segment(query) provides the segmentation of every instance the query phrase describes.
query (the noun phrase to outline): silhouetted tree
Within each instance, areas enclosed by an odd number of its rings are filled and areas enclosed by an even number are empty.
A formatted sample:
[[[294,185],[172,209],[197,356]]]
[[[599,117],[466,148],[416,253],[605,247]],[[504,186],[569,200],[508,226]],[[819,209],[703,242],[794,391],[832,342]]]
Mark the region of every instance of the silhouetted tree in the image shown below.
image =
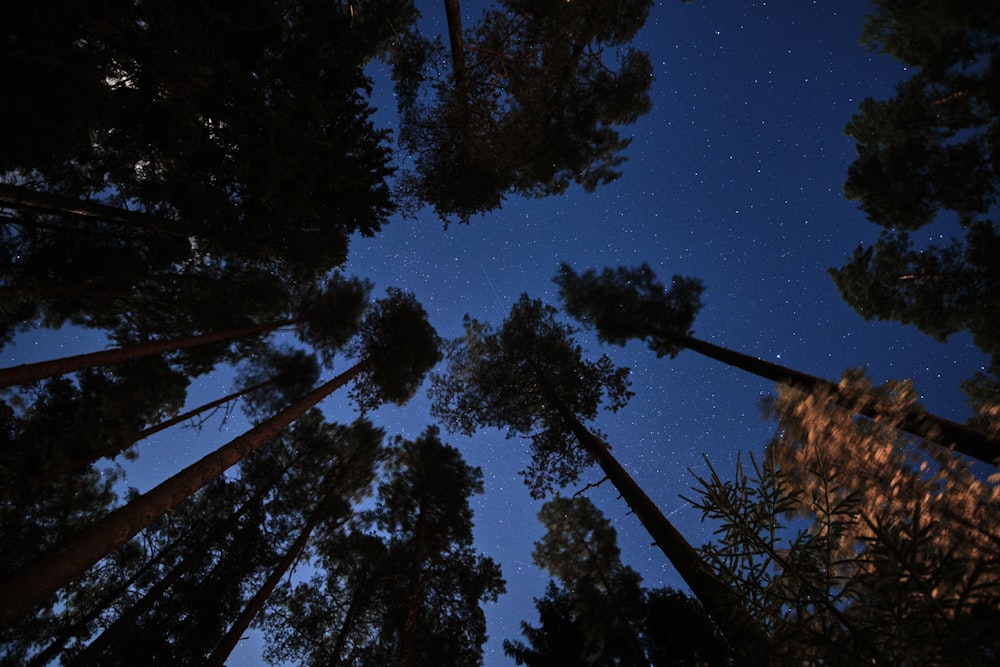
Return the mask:
[[[697,602],[678,592],[667,589],[647,590],[641,586],[641,576],[621,562],[614,529],[601,512],[586,497],[555,498],[543,506],[539,516],[547,532],[535,545],[534,562],[557,580],[549,583],[545,596],[535,600],[541,623],[537,629],[522,621],[522,632],[530,644],[506,640],[503,648],[517,663],[532,666],[555,665],[651,665],[657,667],[671,665],[726,664],[724,643]]]
[[[964,245],[955,240],[943,247],[933,245],[917,251],[908,233],[891,230],[883,232],[873,246],[857,248],[843,267],[830,270],[841,296],[867,320],[876,318],[910,324],[941,341],[958,332],[969,330],[977,347],[995,359],[1000,359],[1000,339],[995,314],[1000,306],[997,295],[1000,291],[1000,239],[993,224],[978,221],[968,227]]]
[[[465,464],[458,450],[441,442],[436,428],[430,427],[414,441],[400,441],[390,457],[375,508],[358,519],[353,532],[320,543],[325,571],[276,600],[268,626],[274,643],[269,656],[308,665],[373,663],[391,665],[454,664],[473,665],[482,664],[481,647],[486,637],[481,602],[495,600],[505,587],[497,563],[473,551],[471,496],[482,492],[482,472]]]
[[[366,355],[352,367],[245,433],[94,524],[53,551],[45,554],[19,572],[10,572],[0,583],[0,594],[9,602],[0,614],[0,625],[5,627],[82,573],[91,565],[124,543],[149,524],[261,446],[334,391],[355,379],[358,385],[355,392],[366,407],[373,407],[382,402],[404,403],[413,395],[422,377],[439,359],[437,335],[426,320],[426,313],[411,295],[392,290],[387,297],[373,304],[359,332],[355,349]]]
[[[700,308],[701,283],[698,279],[675,276],[668,292],[646,264],[636,268],[606,268],[599,274],[592,269],[580,274],[564,263],[556,279],[566,312],[585,325],[596,329],[599,339],[607,343],[623,345],[630,339],[644,340],[658,356],[674,356],[682,349],[690,349],[727,364],[782,384],[796,386],[806,390],[821,389],[834,399],[849,406],[857,413],[876,420],[883,419],[878,399],[854,396],[847,400],[841,400],[837,385],[827,380],[727,349],[692,337],[690,331],[694,317]],[[933,415],[914,404],[900,420],[892,417],[894,426],[992,464],[1000,455],[1000,438]]]
[[[907,322],[940,339],[968,328],[980,349],[998,359],[996,295],[1000,272],[1000,244],[993,216],[1000,186],[996,139],[1000,134],[1000,99],[995,93],[998,86],[997,54],[1000,49],[1000,11],[992,3],[907,3],[894,0],[877,0],[865,23],[862,42],[905,63],[913,74],[896,86],[895,96],[885,100],[864,99],[844,131],[856,142],[857,157],[849,168],[843,192],[858,203],[871,221],[886,229],[874,246],[858,248],[843,268],[830,270],[843,298],[866,319],[877,318]],[[964,240],[955,235],[946,245],[913,250],[910,233],[941,218],[944,211],[956,218]]]
[[[4,151],[0,172],[17,174],[16,183],[49,194],[130,207],[172,223],[170,227],[196,239],[201,249],[218,254],[252,255],[300,269],[310,278],[343,262],[350,233],[373,234],[392,211],[386,178],[391,172],[385,134],[373,128],[365,93],[371,84],[362,67],[393,38],[394,23],[403,31],[415,17],[411,2],[378,2],[361,14],[336,3],[289,0],[244,4],[215,0],[160,6],[154,3],[62,4],[43,13],[29,3],[16,1],[5,16],[9,29],[0,44],[6,75],[0,87]]]
[[[383,457],[382,444],[383,433],[371,427],[370,423],[361,421],[351,428],[325,428],[318,431],[318,442],[296,443],[296,448],[308,448],[323,451],[329,460],[326,471],[318,485],[310,489],[312,506],[295,539],[243,609],[208,658],[205,664],[221,666],[255,618],[261,611],[280,581],[303,555],[310,539],[318,528],[325,525],[330,531],[349,519],[353,504],[370,494],[376,474],[376,466]]]
[[[444,53],[425,54],[433,46],[425,40],[419,53],[419,37],[410,37],[410,52],[397,55],[397,81],[408,78],[411,89],[399,95],[402,123],[400,139],[403,148],[416,154],[416,169],[403,186],[447,220],[453,216],[465,221],[472,215],[498,208],[509,191],[536,197],[562,192],[574,181],[589,190],[618,178],[622,152],[629,142],[618,134],[617,126],[633,122],[650,108],[648,92],[653,72],[646,53],[625,47],[644,24],[651,2],[636,0],[625,3],[586,3],[501,1],[499,8],[487,10],[471,30],[462,30],[459,0],[445,0],[451,59],[450,77],[433,69]],[[434,90],[423,95],[412,90],[414,76],[422,76]],[[614,64],[606,57],[607,50],[618,50]]]
[[[557,486],[575,482],[585,467],[596,462],[719,626],[732,646],[766,661],[766,641],[754,623],[681,535],[618,462],[603,441],[584,426],[580,419],[593,419],[604,399],[612,410],[622,407],[629,398],[627,369],[616,368],[606,356],[597,362],[585,361],[582,349],[571,337],[573,329],[555,321],[555,309],[523,294],[499,330],[466,317],[465,337],[454,342],[447,352],[448,374],[434,375],[432,412],[449,428],[470,434],[483,425],[505,428],[509,437],[524,436],[531,440],[532,462],[523,473],[534,496],[539,497]]]
[[[328,359],[351,338],[366,304],[370,288],[367,281],[338,278],[329,281],[322,289],[313,289],[306,292],[296,305],[296,314],[285,319],[259,323],[170,339],[141,342],[125,347],[0,369],[0,386],[22,384],[97,366],[116,364],[173,351],[215,344],[271,332],[279,328],[294,326],[300,339],[312,345]]]

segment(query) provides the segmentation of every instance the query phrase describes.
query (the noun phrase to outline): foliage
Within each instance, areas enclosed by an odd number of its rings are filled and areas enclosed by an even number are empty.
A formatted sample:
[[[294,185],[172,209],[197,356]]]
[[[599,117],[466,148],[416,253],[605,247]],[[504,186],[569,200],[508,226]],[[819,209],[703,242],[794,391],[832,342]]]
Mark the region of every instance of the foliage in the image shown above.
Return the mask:
[[[668,355],[673,358],[683,346],[681,339],[689,333],[695,317],[701,308],[702,283],[699,279],[675,275],[668,291],[657,279],[651,268],[646,263],[634,268],[618,267],[614,269],[606,268],[598,274],[593,268],[579,275],[568,265],[563,262],[555,279],[566,312],[586,326],[596,329],[599,339],[606,343],[623,345],[632,338],[645,340],[658,357]]]
[[[441,359],[440,338],[428,320],[426,312],[413,295],[391,287],[384,298],[376,301],[369,306],[348,352],[365,360],[367,365],[352,390],[352,396],[363,409],[373,408],[386,402],[402,405],[415,394],[426,374]]]
[[[481,602],[495,600],[505,587],[497,563],[473,552],[471,497],[482,492],[482,471],[467,466],[456,449],[439,441],[437,429],[431,426],[415,440],[398,442],[389,459],[374,509],[357,517],[350,530],[328,536],[317,547],[323,568],[308,580],[280,591],[269,612],[266,628],[271,641],[266,657],[275,664],[292,660],[306,665],[333,664],[481,664],[481,646],[486,637]]]
[[[166,7],[154,2],[116,2],[78,7],[66,2],[41,14],[31,3],[16,2],[6,17],[9,27],[0,46],[7,73],[2,90],[5,151],[0,170],[34,186],[84,199],[101,198],[166,219],[170,228],[196,238],[201,251],[252,256],[314,276],[343,262],[350,233],[374,234],[392,210],[387,182],[390,171],[384,133],[373,128],[366,98],[370,84],[362,69],[393,34],[389,18],[413,16],[409,2],[377,3],[384,14],[355,32],[352,12],[336,3],[290,0],[237,3],[221,0],[209,3],[185,2]]]
[[[1000,239],[991,223],[979,222],[969,226],[965,245],[953,239],[946,247],[931,246],[920,250],[914,249],[910,234],[884,231],[874,246],[856,248],[845,267],[829,270],[843,298],[867,320],[875,318],[910,324],[939,340],[964,330],[970,331],[976,346],[994,358],[1000,357],[1000,346],[994,314],[998,306],[996,294],[1000,293],[1000,264],[996,261],[1000,248]]]
[[[489,426],[506,429],[508,437],[521,436],[531,439],[532,463],[522,473],[533,494],[540,497],[555,487],[575,482],[582,468],[592,463],[592,457],[576,443],[576,437],[558,409],[560,405],[581,420],[594,419],[603,401],[612,412],[623,407],[630,397],[628,369],[615,367],[606,355],[595,362],[585,360],[581,346],[572,339],[573,329],[557,321],[555,309],[523,294],[499,329],[466,317],[464,338],[452,341],[446,349],[447,373],[432,375],[432,414],[451,430],[471,434],[480,426]]]
[[[699,605],[691,598],[670,589],[644,589],[639,574],[621,563],[615,531],[603,514],[585,497],[566,498],[557,496],[542,507],[539,517],[547,532],[536,544],[532,559],[552,576],[544,596],[534,601],[541,620],[538,628],[522,622],[522,632],[528,642],[505,640],[504,651],[520,665],[650,665],[658,667],[704,664],[726,665],[724,643]]]
[[[867,660],[883,664],[992,664],[999,646],[988,626],[1000,618],[1000,550],[998,516],[1000,493],[995,485],[984,482],[956,457],[937,448],[919,449],[884,425],[860,420],[819,393],[806,394],[782,387],[769,412],[779,419],[779,430],[763,462],[754,461],[750,473],[738,464],[735,479],[726,482],[712,469],[709,478],[700,478],[695,503],[717,526],[717,541],[703,548],[703,554],[771,632],[775,646],[787,651],[789,659],[845,665]],[[891,383],[879,391],[886,402],[904,413],[913,401],[913,390],[905,383]],[[857,373],[846,375],[841,387],[849,391],[873,391]]]
[[[472,29],[464,32],[448,18],[453,51],[450,76],[433,68],[442,58],[441,47],[410,36],[410,48],[400,53],[395,61],[402,121],[400,144],[416,156],[416,169],[402,184],[420,201],[431,204],[443,219],[455,217],[466,222],[471,216],[498,208],[509,192],[539,197],[563,192],[574,181],[589,191],[618,177],[623,152],[630,141],[619,135],[617,126],[633,122],[650,108],[648,93],[653,71],[646,53],[626,47],[645,22],[651,3],[646,0],[576,3],[503,1],[497,9],[487,10]],[[413,57],[417,43],[434,50],[430,56]],[[413,89],[416,76],[421,76],[432,90]]]
[[[996,96],[1000,42],[1000,11],[991,3],[960,2],[942,3],[877,0],[873,13],[867,17],[862,42],[901,60],[916,72],[897,86],[895,96],[886,100],[865,99],[844,131],[856,141],[857,155],[849,170],[844,187],[845,196],[858,202],[871,221],[886,229],[875,245],[866,249],[859,246],[845,267],[831,271],[844,299],[867,319],[874,317],[910,323],[940,339],[968,328],[977,346],[996,360],[998,350],[995,299],[1000,268],[996,224],[993,219],[1000,183],[997,156],[1000,145],[1000,102]],[[912,250],[911,233],[941,218],[942,211],[953,214],[965,238],[953,238],[945,245]]]

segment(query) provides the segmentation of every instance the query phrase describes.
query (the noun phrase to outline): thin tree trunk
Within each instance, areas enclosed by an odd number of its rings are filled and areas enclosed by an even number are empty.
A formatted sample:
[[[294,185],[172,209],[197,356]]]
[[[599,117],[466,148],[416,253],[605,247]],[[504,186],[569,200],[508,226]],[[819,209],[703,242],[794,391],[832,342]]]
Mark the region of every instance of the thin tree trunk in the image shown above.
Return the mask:
[[[594,458],[625,501],[710,615],[733,648],[759,658],[756,664],[769,664],[768,642],[763,630],[743,608],[739,599],[711,571],[695,550],[675,528],[610,452],[606,444],[591,433],[560,400],[552,401],[565,424],[570,428],[583,448]]]
[[[130,444],[140,441],[153,435],[227,403],[231,401],[249,394],[274,383],[276,381],[271,379],[243,388],[186,412],[161,422],[154,426],[145,429],[136,434]]]
[[[326,501],[337,493],[341,493],[344,477],[352,471],[355,464],[354,454],[345,461],[336,462],[326,472],[320,485],[321,492],[314,508],[300,532],[299,536],[276,566],[272,572],[243,610],[214,650],[206,663],[210,667],[223,667],[226,660],[256,616],[260,612],[282,578],[300,557],[313,531],[322,521],[327,512],[325,506]]]
[[[111,365],[168,352],[211,344],[271,331],[297,322],[294,318],[281,321],[235,327],[223,330],[169,339],[155,340],[124,347],[88,353],[0,369],[0,387],[24,384],[52,377],[59,376],[93,367]]]
[[[241,613],[217,646],[205,664],[209,667],[223,667],[227,659],[254,618],[260,611],[284,575],[300,557],[314,529],[320,522],[324,513],[322,504],[317,504],[297,538],[253,597],[246,605]]]
[[[201,414],[273,383],[272,379],[247,387],[161,422],[156,425],[138,432],[123,446],[115,448],[109,447],[92,451],[70,463],[64,468],[43,474],[40,481],[48,481],[61,474],[80,469],[102,458],[112,458],[133,444],[153,435]]]
[[[240,519],[251,510],[258,508],[267,495],[289,468],[286,466],[269,482],[261,487],[232,515],[215,527],[202,542],[199,549],[192,549],[164,576],[127,610],[123,613],[82,651],[68,662],[69,667],[85,667],[93,663],[110,644],[130,630],[137,619],[154,606],[168,589],[197,563],[200,556],[207,552],[209,548],[237,529]],[[184,537],[189,537],[192,530]]]
[[[116,510],[64,544],[61,548],[43,555],[17,572],[5,576],[0,582],[0,629],[10,626],[26,613],[82,574],[101,559],[125,543],[143,529],[275,436],[315,405],[368,368],[371,360],[364,360],[283,410],[126,505]]]
[[[27,187],[0,183],[0,206],[103,221],[179,236],[184,236],[188,234],[178,222],[165,218],[71,197],[37,191]]]
[[[903,417],[897,428],[945,447],[954,447],[956,451],[981,461],[995,465],[1000,453],[1000,437],[991,435],[921,410],[914,410]],[[680,343],[688,349],[775,382],[795,387],[808,392],[824,389],[836,397],[841,396],[837,385],[827,380],[687,336],[680,338]],[[876,421],[882,417],[873,400],[858,405],[842,397],[837,404]]]
[[[82,636],[86,629],[86,625],[100,616],[107,608],[156,564],[175,549],[186,539],[190,536],[190,531],[184,535],[174,540],[149,560],[131,576],[117,587],[114,593],[107,595],[97,604],[92,607],[85,615],[58,634],[44,650],[32,656],[26,667],[43,667],[49,664],[61,653],[65,650],[66,643],[75,636]]]
[[[450,45],[454,77],[456,89],[463,99],[467,80],[467,73],[464,54],[464,46],[460,4],[459,0],[444,0],[445,9]]]

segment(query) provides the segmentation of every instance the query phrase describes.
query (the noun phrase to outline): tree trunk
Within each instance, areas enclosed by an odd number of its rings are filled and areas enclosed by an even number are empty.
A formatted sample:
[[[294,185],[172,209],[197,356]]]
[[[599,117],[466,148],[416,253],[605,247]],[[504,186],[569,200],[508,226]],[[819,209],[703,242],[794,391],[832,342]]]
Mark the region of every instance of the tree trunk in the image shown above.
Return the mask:
[[[164,576],[145,593],[142,597],[123,613],[82,651],[68,662],[69,667],[85,667],[92,664],[112,642],[130,630],[136,619],[154,606],[168,589],[196,564],[198,560],[208,549],[238,528],[239,520],[249,511],[257,508],[287,470],[286,466],[268,483],[262,486],[232,515],[214,528],[202,542],[199,549],[192,549]]]
[[[130,445],[169,428],[236,399],[242,397],[274,383],[274,379],[261,382],[238,390],[232,393],[166,420],[154,426],[145,429],[136,434]],[[102,456],[108,456],[108,454],[101,454],[98,458]]]
[[[85,615],[58,634],[44,650],[32,656],[26,667],[44,667],[49,664],[63,652],[68,641],[74,637],[80,637],[84,635],[87,625],[98,617],[131,586],[135,583],[157,563],[174,550],[186,539],[190,537],[190,531],[183,536],[173,541],[161,550],[155,557],[150,559],[112,593],[106,596],[98,603],[93,606]]]
[[[769,664],[768,642],[763,630],[743,608],[738,597],[717,578],[694,549],[669,521],[610,452],[606,444],[591,433],[561,401],[552,401],[564,422],[576,436],[580,444],[597,462],[628,505],[704,607],[734,649],[749,656],[759,657],[755,664]]]
[[[912,410],[896,427],[911,434],[946,447],[954,447],[956,451],[994,466],[1000,454],[1000,437],[988,434],[920,410]],[[775,382],[795,387],[808,392],[823,390],[830,392],[833,396],[840,396],[838,386],[833,382],[684,335],[679,342],[688,349]],[[872,400],[858,405],[842,397],[838,405],[879,422],[881,415]]]
[[[48,378],[55,377],[97,366],[107,366],[153,355],[215,343],[271,331],[280,327],[296,323],[295,318],[281,321],[235,327],[228,329],[170,339],[154,340],[125,347],[88,353],[0,369],[0,387],[24,384]]]
[[[237,391],[166,420],[135,434],[123,448],[105,448],[88,452],[85,456],[79,457],[61,469],[48,471],[41,476],[41,481],[48,481],[62,474],[80,469],[103,458],[112,458],[131,445],[175,425],[183,422],[249,393],[273,383],[273,380],[268,380]]]
[[[464,44],[462,32],[462,25],[460,4],[459,0],[444,0],[446,17],[449,37],[454,77],[456,90],[464,101],[467,76],[464,54]]]
[[[345,372],[314,390],[298,401],[121,508],[114,511],[65,543],[61,548],[43,555],[19,571],[5,576],[0,582],[0,600],[6,601],[0,608],[0,629],[9,626],[61,588],[83,574],[88,568],[125,543],[147,526],[261,446],[334,391],[347,383],[370,366],[371,360],[363,360]]]
[[[66,196],[36,191],[27,187],[0,183],[0,206],[103,221],[179,236],[186,236],[189,232],[181,227],[178,222],[165,218]]]
[[[320,523],[324,513],[322,505],[318,503],[302,529],[298,537],[282,558],[251,600],[246,605],[240,615],[212,653],[206,664],[209,667],[224,667],[225,662],[255,617],[263,607],[277,585],[285,574],[299,558],[316,526]]]

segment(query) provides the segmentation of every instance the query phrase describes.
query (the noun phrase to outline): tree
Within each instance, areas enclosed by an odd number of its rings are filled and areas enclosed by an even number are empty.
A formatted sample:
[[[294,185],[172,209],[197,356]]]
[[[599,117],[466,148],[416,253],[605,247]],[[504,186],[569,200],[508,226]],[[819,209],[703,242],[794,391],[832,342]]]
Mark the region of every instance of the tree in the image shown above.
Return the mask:
[[[745,615],[728,590],[714,576],[694,550],[617,461],[606,444],[586,428],[580,419],[593,419],[604,399],[612,410],[622,407],[629,397],[627,370],[616,368],[606,356],[595,362],[584,360],[582,348],[571,337],[573,329],[555,320],[555,309],[523,294],[499,330],[466,317],[465,338],[454,342],[447,352],[448,374],[434,375],[432,412],[446,427],[470,434],[483,425],[506,429],[508,437],[523,436],[531,440],[532,463],[523,473],[534,497],[541,497],[555,487],[575,482],[583,468],[596,462],[723,631],[730,645],[766,661],[766,643],[752,619]]]
[[[821,393],[782,387],[769,412],[778,418],[778,430],[764,461],[748,472],[738,465],[734,480],[722,480],[713,468],[708,479],[699,478],[697,506],[720,527],[717,541],[702,548],[703,553],[771,633],[775,645],[793,659],[835,665],[857,664],[859,660],[880,664],[992,664],[998,647],[991,628],[1000,614],[1000,572],[997,567],[997,502],[1000,497],[995,483],[984,483],[958,458],[937,448],[924,448],[876,422],[861,422]],[[878,393],[902,415],[915,396],[908,383],[894,383]],[[859,393],[872,390],[858,373],[844,378]]]
[[[18,436],[5,450],[0,469],[0,476],[3,480],[1,496],[14,502],[27,501],[42,486],[68,472],[82,470],[103,456],[113,456],[130,445],[136,432],[146,425],[174,412],[183,404],[188,378],[173,369],[162,358],[149,357],[124,363],[111,368],[90,368],[78,373],[75,378],[60,377],[26,388],[24,395],[33,400],[10,417],[18,421]]]
[[[416,169],[402,185],[420,201],[431,204],[442,218],[466,221],[473,215],[497,208],[509,191],[533,197],[558,194],[575,181],[589,190],[618,178],[622,152],[629,142],[618,134],[617,126],[633,122],[650,108],[648,93],[653,72],[646,53],[629,48],[618,52],[615,69],[605,52],[626,46],[645,22],[651,2],[644,0],[616,3],[523,2],[504,0],[498,9],[487,11],[471,31],[462,30],[458,0],[444,1],[451,49],[451,76],[441,75],[433,65],[442,58],[441,48],[415,36],[407,37],[423,54],[414,55],[415,46],[396,56],[396,78],[400,84],[401,146],[416,155]],[[424,94],[412,89],[419,75],[434,89]]]
[[[639,574],[621,562],[614,529],[601,512],[585,497],[566,498],[557,496],[542,507],[539,517],[547,532],[536,544],[533,560],[557,581],[550,581],[544,597],[535,600],[542,624],[536,628],[522,622],[522,632],[531,645],[505,639],[504,651],[520,665],[654,665],[725,664],[723,643],[697,602],[680,593],[666,589],[649,590],[642,587]]]
[[[348,519],[352,505],[370,494],[378,463],[383,456],[382,445],[383,433],[373,428],[369,422],[359,421],[354,427],[347,429],[324,429],[319,433],[322,443],[310,443],[310,447],[325,450],[330,459],[327,470],[319,484],[310,495],[315,496],[313,508],[302,525],[297,537],[244,608],[207,659],[206,665],[222,666],[253,620],[261,611],[280,581],[302,556],[313,533],[322,525],[327,525],[329,530]]]
[[[426,320],[426,314],[412,296],[391,289],[389,295],[373,304],[358,335],[356,349],[364,350],[367,355],[350,368],[250,430],[94,524],[56,549],[43,555],[19,572],[11,572],[0,583],[0,594],[9,602],[0,614],[0,626],[8,625],[85,571],[90,566],[129,540],[143,528],[264,444],[335,390],[356,379],[358,386],[355,392],[368,408],[383,402],[403,403],[411,397],[422,377],[439,359],[437,335]]]
[[[1000,263],[995,259],[1000,251],[1000,237],[991,223],[979,222],[969,226],[964,245],[954,239],[945,247],[932,246],[916,251],[908,233],[891,230],[883,231],[875,245],[857,248],[843,267],[830,270],[841,296],[867,320],[876,318],[910,324],[941,341],[958,332],[967,330],[972,334],[974,342],[984,353],[1000,359],[1000,343],[994,314],[998,305],[996,295],[1000,290]]]
[[[17,366],[0,370],[0,387],[21,384],[97,366],[115,364],[173,351],[225,342],[235,339],[271,332],[282,327],[295,326],[301,340],[310,343],[329,357],[352,336],[364,309],[370,288],[366,281],[337,278],[327,284],[323,290],[315,289],[306,292],[301,298],[295,316],[279,320],[253,324],[172,339],[147,341],[124,347]]]
[[[976,345],[996,360],[999,350],[994,302],[999,270],[996,222],[990,219],[995,210],[1000,179],[996,158],[996,138],[1000,132],[1000,105],[994,92],[999,84],[996,63],[1000,39],[1000,12],[994,6],[968,2],[939,4],[878,0],[872,13],[866,19],[862,42],[905,63],[914,75],[897,85],[894,97],[884,100],[865,99],[844,130],[856,143],[857,157],[849,167],[843,193],[857,202],[871,221],[884,229],[876,245],[858,248],[844,267],[830,270],[843,298],[866,319],[874,317],[909,323],[940,339],[965,328],[972,332]],[[964,239],[956,235],[945,245],[913,250],[910,233],[944,217],[956,219]]]
[[[586,326],[595,328],[601,341],[621,345],[631,339],[643,339],[658,356],[674,356],[682,349],[689,349],[781,384],[825,391],[834,400],[850,405],[857,413],[873,419],[895,419],[879,413],[879,401],[873,396],[870,400],[840,399],[837,386],[829,381],[724,348],[692,337],[690,331],[694,317],[700,308],[701,283],[698,279],[675,276],[669,291],[658,281],[649,267],[605,269],[599,274],[592,269],[580,274],[564,263],[556,279],[565,311]],[[988,463],[993,463],[1000,455],[1000,440],[996,436],[964,426],[929,413],[913,403],[910,413],[893,423],[899,428]]]
[[[264,501],[287,470],[282,470],[240,503],[242,485],[219,478],[186,501],[171,518],[182,527],[178,552],[169,560],[161,564],[161,576],[131,601],[126,595],[118,604],[123,610],[67,662],[75,667],[84,667],[99,661],[106,665],[112,655],[124,664],[132,654],[144,653],[148,659],[178,659],[167,651],[156,653],[166,645],[183,643],[173,630],[171,614],[175,607],[168,598],[172,588],[183,588],[183,580],[197,580],[206,567],[213,568],[213,561],[222,560],[228,550],[244,547],[241,557],[247,571],[256,563],[249,550],[245,549],[249,541],[241,533],[253,533],[249,528],[262,522]],[[156,626],[157,639],[152,639],[145,630],[151,625]],[[198,650],[193,646],[187,646],[184,650]]]
[[[6,72],[0,94],[7,101],[1,117],[5,150],[0,171],[42,193],[84,200],[97,198],[172,221],[171,227],[197,239],[200,249],[217,254],[253,256],[295,268],[309,280],[343,262],[350,233],[374,234],[393,210],[386,180],[391,171],[384,133],[374,129],[365,95],[371,84],[361,68],[392,39],[394,24],[404,31],[415,16],[410,2],[378,2],[363,19],[337,4],[292,0],[246,4],[217,0],[160,7],[154,3],[62,4],[41,15],[30,3],[17,2],[6,15],[9,30],[0,45]]]
[[[481,646],[485,639],[485,620],[479,603],[496,599],[504,585],[497,563],[472,551],[472,511],[468,503],[472,495],[482,492],[482,472],[466,465],[457,449],[441,442],[436,427],[429,427],[415,440],[399,440],[391,453],[374,509],[357,519],[350,534],[338,534],[318,542],[318,550],[323,554],[324,572],[279,599],[268,626],[273,641],[272,658],[312,665],[373,663],[395,665],[452,664],[481,665]]]

